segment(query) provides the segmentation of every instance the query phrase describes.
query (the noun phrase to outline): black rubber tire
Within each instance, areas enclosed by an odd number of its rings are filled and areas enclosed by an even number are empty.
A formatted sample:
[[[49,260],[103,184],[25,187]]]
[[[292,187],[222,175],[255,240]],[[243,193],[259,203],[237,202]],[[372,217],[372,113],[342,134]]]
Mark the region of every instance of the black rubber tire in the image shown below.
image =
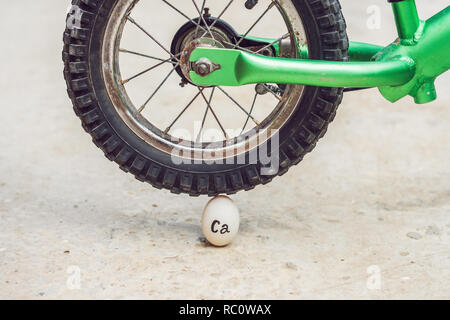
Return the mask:
[[[82,122],[83,127],[92,137],[94,142],[105,154],[108,159],[119,164],[122,170],[132,173],[138,180],[149,183],[159,189],[165,188],[174,193],[185,193],[195,196],[203,194],[212,196],[225,193],[232,194],[242,190],[249,190],[260,184],[267,184],[277,175],[283,175],[292,166],[300,162],[315,146],[318,140],[326,133],[328,125],[334,119],[338,105],[342,102],[343,88],[306,87],[302,98],[293,115],[280,131],[279,137],[280,145],[279,152],[280,170],[275,176],[260,176],[261,164],[233,165],[174,165],[169,155],[153,148],[135,135],[120,118],[111,103],[104,87],[100,59],[103,33],[110,12],[117,0],[73,0],[72,4],[81,8],[81,27],[65,28],[63,57],[64,65],[64,75],[75,112]],[[308,40],[310,58],[319,60],[348,61],[348,40],[345,23],[338,0],[293,0],[303,21]]]

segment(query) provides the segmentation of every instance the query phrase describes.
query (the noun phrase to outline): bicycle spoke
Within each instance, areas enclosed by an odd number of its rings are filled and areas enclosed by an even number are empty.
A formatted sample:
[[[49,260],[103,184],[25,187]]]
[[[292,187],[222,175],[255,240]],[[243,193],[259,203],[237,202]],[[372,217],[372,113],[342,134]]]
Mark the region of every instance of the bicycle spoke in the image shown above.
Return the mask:
[[[169,73],[160,84],[153,93],[139,109],[138,112],[141,113],[145,109],[147,105],[150,101],[156,94],[161,88],[163,86],[170,76],[176,69],[179,65],[179,63],[175,65]]]
[[[238,49],[245,52],[258,55],[260,56],[264,56],[263,54],[255,52],[243,47],[237,46],[234,44],[227,41],[221,41],[225,44],[233,47],[235,47],[231,49]]]
[[[203,130],[206,120],[207,115],[209,110],[209,106],[211,103],[212,101],[213,96],[215,91],[215,87],[213,87],[210,97],[209,102],[209,105],[207,104],[207,106],[202,120],[202,124],[199,132],[196,139],[197,144],[200,140],[201,134]]]
[[[215,40],[214,36],[211,31],[204,17],[203,13],[198,7],[195,1],[196,0],[192,0],[193,3],[196,9],[208,32],[212,38],[213,39]],[[199,26],[198,24],[197,27]]]
[[[279,95],[278,97],[278,93],[277,95],[270,87],[265,84],[262,84],[267,91],[268,89],[268,93],[269,91],[277,100],[281,101],[282,99]]]
[[[203,12],[205,8],[206,2],[206,0],[203,0],[202,6],[200,12]],[[197,34],[199,27],[199,25],[197,25],[196,29],[195,34]]]
[[[255,94],[251,108],[249,114],[251,115],[253,111],[258,95],[258,93],[255,93]],[[244,131],[247,125],[249,120],[250,120],[250,117],[248,116],[244,125],[240,134],[241,134],[241,136]]]
[[[270,47],[276,43],[284,39],[285,39],[291,35],[288,33],[286,34],[270,43],[270,44],[267,45],[255,52],[255,54],[260,54],[258,53]]]
[[[168,59],[163,61],[135,75],[127,79],[122,81],[122,84],[125,84],[134,79],[150,71],[155,69],[160,66],[168,62],[172,61],[172,58],[170,58]]]
[[[149,37],[161,48],[167,53],[174,59],[178,61],[176,62],[179,62],[179,59],[177,58],[168,50],[157,40],[141,26],[132,18],[129,16],[127,16],[127,20],[128,20],[142,31]]]
[[[176,62],[171,61],[172,59],[167,60],[160,58],[152,56],[137,52],[124,49],[121,48],[120,50],[119,48],[119,52],[135,55],[151,59],[160,61],[164,61],[172,64],[176,64]],[[179,54],[175,55],[177,56],[181,55]]]
[[[243,47],[237,46],[234,44],[227,41],[223,41],[223,43],[233,47],[232,49],[238,49],[245,52],[255,54],[255,52]],[[259,54],[257,55],[261,55],[263,54]]]
[[[222,11],[216,19],[211,25],[211,26],[208,27],[211,29],[215,26],[216,22],[220,20],[221,18],[231,5],[232,4],[234,0],[230,0],[229,2]],[[208,33],[206,32],[201,36],[203,37]]]
[[[177,8],[167,1],[165,0],[161,0],[177,12],[188,20],[195,25],[196,25],[196,28],[201,28],[204,32],[205,30],[205,34],[208,33],[208,30],[206,29],[198,23],[197,23],[192,19]]]
[[[164,134],[167,134],[175,124],[188,109],[194,102],[196,100],[203,90],[203,88],[187,105],[175,119],[166,129],[164,132]]]
[[[275,5],[273,1],[272,0],[270,4],[267,8],[259,17],[247,31],[240,39],[237,43],[235,48],[242,42],[253,29],[261,20],[274,5]]]
[[[219,87],[217,88],[220,90],[232,101],[248,116],[251,118],[254,123],[258,126],[260,125],[258,121],[242,107],[237,101],[226,92],[223,88]]]
[[[227,140],[229,139],[228,135],[224,129],[221,123],[216,114],[212,108],[209,101],[208,101],[203,92],[199,87],[197,87],[199,90],[203,98],[207,105],[209,110],[210,110],[218,124],[222,131],[224,135]]]

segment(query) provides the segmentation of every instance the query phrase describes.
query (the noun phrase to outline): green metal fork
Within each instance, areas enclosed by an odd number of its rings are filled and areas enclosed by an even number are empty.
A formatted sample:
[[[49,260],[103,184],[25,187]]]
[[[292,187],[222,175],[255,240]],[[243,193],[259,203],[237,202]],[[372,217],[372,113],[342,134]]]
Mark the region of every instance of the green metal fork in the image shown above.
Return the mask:
[[[412,96],[418,104],[431,102],[437,98],[434,82],[437,77],[450,69],[450,5],[427,21],[420,20],[414,0],[391,0],[399,38],[387,47],[355,42],[351,42],[349,50],[350,62],[338,62],[307,59],[307,48],[299,48],[302,59],[290,59],[275,57],[267,57],[238,50],[214,48],[196,48],[189,58],[193,65],[199,61],[209,61],[218,67],[208,74],[199,74],[194,71],[190,73],[191,80],[197,85],[206,86],[218,85],[225,86],[238,86],[254,83],[273,83],[306,85],[328,87],[345,87],[349,88],[368,87],[378,87],[381,93],[387,100],[394,102],[408,95]],[[267,38],[266,43],[270,44],[271,40]]]

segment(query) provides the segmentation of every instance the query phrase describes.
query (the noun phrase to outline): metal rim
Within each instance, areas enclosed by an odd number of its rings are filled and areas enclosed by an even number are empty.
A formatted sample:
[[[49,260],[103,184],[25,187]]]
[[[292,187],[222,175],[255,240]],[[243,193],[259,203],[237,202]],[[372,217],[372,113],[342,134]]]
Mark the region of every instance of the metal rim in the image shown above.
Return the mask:
[[[141,114],[142,108],[136,108],[128,94],[120,70],[119,55],[123,50],[120,45],[125,24],[130,22],[140,27],[130,16],[133,9],[139,0],[119,0],[113,9],[106,27],[103,41],[102,58],[103,74],[107,92],[116,111],[125,124],[139,137],[150,145],[168,154],[173,154],[174,149],[179,150],[179,156],[193,160],[217,160],[240,155],[248,152],[277,134],[294,112],[303,94],[304,86],[294,85],[288,85],[270,115],[260,122],[255,128],[240,135],[223,141],[210,143],[211,142],[185,141],[171,136],[166,132],[155,126]],[[302,22],[294,5],[291,0],[270,1],[270,6],[277,8],[281,15],[288,29],[291,42],[291,57],[299,58],[297,48],[298,44],[307,45],[306,36]],[[206,106],[212,110],[203,92],[203,88],[198,87],[197,97],[203,98]],[[166,49],[170,58],[160,59],[162,63],[170,61],[180,61]],[[231,5],[234,0],[230,0],[225,8],[224,13]],[[155,43],[159,44],[155,37],[147,33]],[[216,87],[221,91],[226,94],[224,88]],[[247,121],[251,120],[251,112]],[[255,94],[254,105],[257,97]],[[162,2],[171,4],[163,0]]]

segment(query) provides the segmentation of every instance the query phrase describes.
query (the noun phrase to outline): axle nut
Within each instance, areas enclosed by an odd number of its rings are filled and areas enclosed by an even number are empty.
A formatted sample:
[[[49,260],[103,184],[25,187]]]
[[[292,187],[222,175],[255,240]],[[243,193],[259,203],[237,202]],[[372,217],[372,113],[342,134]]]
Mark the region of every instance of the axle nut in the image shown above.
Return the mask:
[[[208,59],[206,58],[202,58],[198,60],[193,64],[193,71],[197,74],[203,77],[204,77],[215,71],[220,69],[220,65],[215,64]]]
[[[194,71],[198,74],[202,76],[205,76],[209,74],[210,72],[210,67],[205,63],[196,63],[194,67]]]

